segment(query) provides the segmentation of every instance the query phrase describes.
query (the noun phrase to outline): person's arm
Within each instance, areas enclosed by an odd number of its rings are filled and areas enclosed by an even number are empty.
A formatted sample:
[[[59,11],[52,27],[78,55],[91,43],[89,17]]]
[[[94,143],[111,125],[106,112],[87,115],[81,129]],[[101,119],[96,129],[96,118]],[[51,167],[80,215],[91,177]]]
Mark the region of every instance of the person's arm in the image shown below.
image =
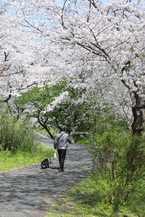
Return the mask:
[[[57,136],[55,136],[54,143],[54,149],[58,148],[57,147]]]
[[[67,141],[71,144],[72,143],[69,135],[68,136]]]

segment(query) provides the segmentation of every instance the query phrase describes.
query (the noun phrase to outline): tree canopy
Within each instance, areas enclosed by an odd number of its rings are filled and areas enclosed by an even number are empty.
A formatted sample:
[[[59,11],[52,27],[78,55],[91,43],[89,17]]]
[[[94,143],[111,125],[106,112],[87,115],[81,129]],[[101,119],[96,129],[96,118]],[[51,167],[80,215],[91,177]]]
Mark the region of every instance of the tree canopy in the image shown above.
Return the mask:
[[[103,103],[107,101],[113,104],[114,108],[120,108],[120,104],[125,101],[122,111],[128,112],[129,116],[132,110],[134,119],[132,127],[134,134],[139,128],[138,134],[141,131],[140,126],[143,118],[142,109],[144,109],[145,79],[144,68],[145,54],[144,34],[145,36],[145,6],[144,1],[137,1],[111,0],[106,3],[102,3],[102,1],[88,0],[70,0],[60,1],[56,0],[44,1],[33,1],[3,0],[1,4],[1,9],[0,13],[1,21],[1,27],[0,31],[1,35],[0,68],[1,95],[4,97],[10,93],[14,96],[19,95],[21,91],[26,91],[36,85],[42,86],[45,80],[49,83],[54,84],[60,79],[65,76],[68,80],[68,84],[78,88],[83,86],[85,93],[83,97],[87,97],[96,92],[97,87],[101,93],[104,93]],[[139,117],[140,123],[136,129],[136,124]]]

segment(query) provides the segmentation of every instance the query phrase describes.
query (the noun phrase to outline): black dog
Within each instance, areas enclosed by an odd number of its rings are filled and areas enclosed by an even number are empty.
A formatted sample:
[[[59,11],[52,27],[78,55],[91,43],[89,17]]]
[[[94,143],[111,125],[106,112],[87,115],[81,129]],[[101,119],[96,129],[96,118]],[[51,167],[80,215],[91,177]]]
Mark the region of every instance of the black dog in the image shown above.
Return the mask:
[[[51,159],[44,159],[41,163],[41,169],[44,169],[49,168],[49,164],[53,162],[52,161]]]
[[[48,159],[44,159],[41,163],[41,169],[44,169],[49,168],[49,160]]]

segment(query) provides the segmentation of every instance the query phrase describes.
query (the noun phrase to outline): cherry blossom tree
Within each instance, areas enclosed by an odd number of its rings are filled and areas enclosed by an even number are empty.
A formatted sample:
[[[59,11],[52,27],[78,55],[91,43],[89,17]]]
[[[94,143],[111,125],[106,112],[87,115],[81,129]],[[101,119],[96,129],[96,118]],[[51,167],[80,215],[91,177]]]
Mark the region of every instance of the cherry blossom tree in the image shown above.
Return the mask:
[[[135,1],[111,0],[104,4],[100,1],[91,0],[87,0],[43,1],[23,1],[13,0],[15,1],[3,0],[8,9],[4,15],[12,19],[14,24],[19,26],[16,38],[23,35],[26,47],[23,45],[22,40],[19,40],[19,49],[25,53],[25,57],[32,52],[33,61],[29,58],[22,62],[27,73],[26,81],[30,84],[29,82],[36,79],[38,83],[48,79],[54,82],[62,76],[66,76],[71,80],[70,85],[82,85],[79,78],[83,70],[83,76],[87,70],[86,80],[82,83],[89,91],[84,93],[90,95],[90,91],[94,87],[93,92],[96,88],[96,84],[100,83],[103,87],[103,92],[106,85],[106,80],[111,81],[108,92],[110,101],[117,105],[115,96],[120,96],[123,100],[122,96],[128,96],[128,102],[132,110],[133,118],[133,122],[132,126],[133,134],[140,134],[142,131],[142,125],[144,120],[143,115],[144,104],[143,99],[145,93],[144,88],[144,36],[145,32],[144,28],[145,22],[144,1]],[[5,58],[9,54],[5,50]],[[31,37],[25,37],[27,32]],[[107,93],[104,99],[109,98]],[[116,94],[114,90],[117,90],[118,94]],[[83,60],[84,62],[82,67]]]
[[[15,4],[13,6],[7,1],[1,1],[0,19],[0,49],[0,94],[4,101],[6,100],[6,102],[14,97],[19,95],[20,92],[29,90],[31,88],[35,85],[43,85],[43,82],[49,79],[52,83],[54,82],[51,78],[50,67],[47,63],[47,67],[45,66],[45,62],[41,60],[45,57],[41,55],[41,50],[42,46],[37,41],[41,40],[40,34],[41,32],[40,30],[32,26],[28,19],[27,21],[22,11],[18,14],[14,13],[13,7],[19,6]],[[7,97],[11,95],[13,97]]]
[[[95,110],[104,108],[106,104],[112,107],[114,111],[120,114],[132,115],[132,133],[135,135],[142,135],[145,118],[144,112],[145,106],[145,40],[145,4],[143,0],[111,0],[104,4],[98,0],[34,0],[3,0],[2,9],[0,15],[2,19],[1,24],[0,33],[3,37],[0,43],[1,49],[0,53],[1,75],[1,82],[8,81],[6,92],[17,93],[27,89],[35,84],[43,85],[44,81],[53,84],[57,83],[61,78],[65,77],[68,81],[67,86],[74,89],[78,94],[76,98],[71,105],[74,107],[80,103],[86,102],[90,103],[90,108],[95,125]],[[127,180],[126,191],[125,193],[129,193],[130,186],[134,187],[139,177],[137,171],[141,172],[144,171],[144,144],[141,137],[132,137],[130,144],[127,139],[122,140],[122,135],[119,133],[121,143],[118,143],[118,136],[114,139],[112,145],[112,136],[109,141],[111,144],[107,143],[109,138],[102,144],[97,146],[94,142],[94,148],[105,145],[107,155],[110,150],[109,155],[112,167],[115,173],[119,171],[115,165],[123,165],[122,164],[122,159],[126,160],[124,166],[116,180],[113,176],[115,187],[115,194],[112,194],[112,198],[118,199],[118,194],[116,198],[113,196],[121,189],[122,183],[122,171],[125,171],[123,180]],[[47,106],[46,112],[50,111],[63,101],[65,94],[61,93],[51,104]],[[118,164],[118,160],[119,153],[121,158]],[[129,145],[126,153],[126,143]],[[106,151],[99,151],[104,154]],[[103,157],[104,161],[109,160]],[[96,135],[94,130],[94,140]],[[119,204],[117,200],[117,209]],[[82,114],[81,118],[86,114]],[[110,186],[111,191],[113,186]],[[127,202],[127,197],[124,202]]]
[[[109,1],[104,7],[101,3],[89,0],[91,1],[75,1],[69,17],[68,13],[70,6],[66,0],[62,9],[62,23],[63,29],[62,42],[69,44],[76,44],[95,55],[95,64],[99,70],[108,76],[117,77],[125,86],[128,90],[132,101],[132,110],[134,119],[132,126],[133,134],[140,134],[142,130],[143,118],[143,114],[142,110],[145,106],[143,101],[144,93],[144,82],[145,84],[144,75],[144,40],[143,40],[145,32],[144,28],[145,22],[144,4],[143,1],[137,2],[111,1]]]

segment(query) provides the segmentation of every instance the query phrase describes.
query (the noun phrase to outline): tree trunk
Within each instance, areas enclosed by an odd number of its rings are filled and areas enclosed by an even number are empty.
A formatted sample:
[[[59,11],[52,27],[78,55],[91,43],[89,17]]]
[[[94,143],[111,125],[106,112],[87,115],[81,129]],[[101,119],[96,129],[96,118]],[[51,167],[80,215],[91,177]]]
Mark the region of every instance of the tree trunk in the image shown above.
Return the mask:
[[[132,134],[134,135],[138,135],[138,136],[142,135],[143,131],[143,124],[145,120],[144,121],[143,109],[145,109],[145,105],[143,105],[141,97],[136,93],[134,93],[134,96],[136,101],[135,106],[132,107],[133,118],[132,129]]]
[[[50,131],[50,129],[48,128],[46,123],[42,122],[38,114],[37,120],[38,118],[38,123],[46,130],[49,135],[51,139],[54,139],[54,137]]]

